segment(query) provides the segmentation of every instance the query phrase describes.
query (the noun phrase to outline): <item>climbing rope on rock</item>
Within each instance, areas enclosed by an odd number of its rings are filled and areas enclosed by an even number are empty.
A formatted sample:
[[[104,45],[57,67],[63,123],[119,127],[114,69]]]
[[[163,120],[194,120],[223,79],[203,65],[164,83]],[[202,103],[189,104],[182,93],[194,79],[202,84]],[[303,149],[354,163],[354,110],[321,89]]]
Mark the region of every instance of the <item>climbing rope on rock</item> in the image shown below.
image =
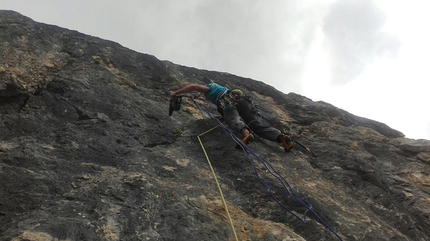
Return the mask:
[[[258,155],[249,147],[245,144],[226,126],[217,118],[215,117],[207,110],[200,105],[192,98],[193,103],[203,112],[210,118],[216,121],[220,127],[222,127],[242,149],[244,157],[250,162],[258,179],[267,189],[269,193],[273,200],[277,203],[284,209],[295,217],[302,222],[306,224],[306,217],[308,212],[312,213],[321,224],[322,224],[340,240],[343,241],[343,239],[312,209],[312,204],[309,202],[301,198],[292,188],[289,184],[273,167],[270,163]],[[279,201],[274,194],[272,189],[261,177],[256,166],[254,160],[253,162],[252,157],[258,160],[266,169],[271,175],[277,179],[294,200],[306,208],[306,210],[303,215],[303,218],[300,217]],[[308,148],[299,142],[295,141],[300,145],[315,156],[318,156]],[[234,233],[235,233],[234,228],[230,216],[229,216]],[[222,192],[218,184],[221,194]],[[225,207],[227,211],[227,207],[225,203]],[[207,154],[205,153],[205,154],[207,158]],[[211,168],[213,172],[213,168],[211,167]],[[203,133],[206,134],[207,132]]]
[[[205,148],[201,140],[200,136],[202,136],[208,133],[218,127],[218,125],[196,136],[201,146],[205,156],[208,162],[208,164],[211,170],[217,186],[219,192],[225,209],[227,215],[236,241],[238,241],[238,239],[234,226],[229,210],[222,191],[221,187],[219,183],[215,172],[213,168],[210,160],[208,156]]]

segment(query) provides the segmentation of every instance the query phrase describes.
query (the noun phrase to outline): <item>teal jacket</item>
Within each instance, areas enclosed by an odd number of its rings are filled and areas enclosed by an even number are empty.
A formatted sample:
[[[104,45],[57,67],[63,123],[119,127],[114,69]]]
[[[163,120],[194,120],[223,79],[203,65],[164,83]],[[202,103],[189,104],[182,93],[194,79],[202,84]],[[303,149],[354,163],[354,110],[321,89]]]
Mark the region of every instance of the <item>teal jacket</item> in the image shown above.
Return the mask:
[[[217,104],[220,98],[222,98],[229,90],[229,89],[225,87],[215,83],[204,84],[211,89],[204,93],[207,99],[209,99],[212,103]]]

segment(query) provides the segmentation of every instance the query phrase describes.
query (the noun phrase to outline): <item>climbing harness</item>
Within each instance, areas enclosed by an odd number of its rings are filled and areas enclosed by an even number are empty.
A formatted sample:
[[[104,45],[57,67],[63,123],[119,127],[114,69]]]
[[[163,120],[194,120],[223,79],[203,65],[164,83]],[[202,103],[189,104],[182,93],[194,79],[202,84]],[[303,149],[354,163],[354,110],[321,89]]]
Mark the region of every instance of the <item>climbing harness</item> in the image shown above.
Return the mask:
[[[237,100],[229,94],[226,94],[218,100],[218,105],[223,111],[227,111],[231,109],[236,107],[237,103]]]
[[[291,214],[303,223],[306,224],[306,216],[308,212],[312,213],[321,224],[322,224],[340,240],[343,241],[343,239],[315,212],[312,208],[312,204],[307,201],[303,199],[294,191],[286,180],[275,170],[271,164],[258,155],[250,148],[246,145],[226,126],[218,119],[212,115],[209,111],[205,109],[201,106],[192,98],[193,103],[203,112],[207,114],[209,118],[215,120],[218,124],[218,126],[222,127],[228,133],[229,133],[233,140],[242,148],[244,157],[250,162],[258,179],[267,189],[269,193],[273,200],[285,210]],[[259,174],[256,165],[252,159],[248,154],[249,154],[258,160],[262,164],[263,164],[267,171],[269,173],[279,181],[284,188],[290,195],[293,199],[306,208],[302,218],[289,209],[276,198],[272,189],[262,178]],[[203,149],[218,186],[227,213],[236,239],[237,241],[237,236],[230,216],[219,184],[216,178],[215,172],[214,172],[209,160],[207,154],[201,141],[200,136],[205,134],[215,128],[212,129],[199,135],[198,139]],[[308,148],[296,140],[295,142],[299,145],[304,148],[311,153],[316,157],[317,155]]]

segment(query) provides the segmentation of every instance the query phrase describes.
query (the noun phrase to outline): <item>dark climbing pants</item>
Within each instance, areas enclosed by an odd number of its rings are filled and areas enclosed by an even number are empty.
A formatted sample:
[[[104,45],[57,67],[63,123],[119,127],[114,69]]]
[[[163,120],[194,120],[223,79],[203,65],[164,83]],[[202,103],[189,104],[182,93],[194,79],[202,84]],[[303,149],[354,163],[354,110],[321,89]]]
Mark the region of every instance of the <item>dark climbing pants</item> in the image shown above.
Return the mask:
[[[232,129],[238,133],[242,133],[240,131],[247,126],[257,135],[265,139],[276,142],[278,141],[278,136],[281,135],[281,131],[276,128],[272,127],[267,121],[261,118],[258,113],[258,110],[254,109],[252,105],[246,99],[242,99],[237,103],[236,108],[232,108],[228,110],[222,112],[223,116],[226,121],[227,125]]]

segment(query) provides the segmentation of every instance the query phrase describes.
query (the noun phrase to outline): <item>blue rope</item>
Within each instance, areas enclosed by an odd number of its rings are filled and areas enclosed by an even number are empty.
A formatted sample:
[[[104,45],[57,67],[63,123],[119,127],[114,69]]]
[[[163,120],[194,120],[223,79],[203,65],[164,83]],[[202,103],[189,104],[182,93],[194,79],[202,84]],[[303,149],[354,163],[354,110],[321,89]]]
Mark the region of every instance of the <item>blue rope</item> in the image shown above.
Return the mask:
[[[213,116],[210,112],[202,107],[192,98],[193,103],[202,111],[208,115],[208,117],[216,121],[232,138],[236,143],[240,145],[243,151],[244,156],[251,164],[258,179],[268,190],[270,195],[275,202],[292,215],[306,225],[306,216],[308,211],[314,215],[320,222],[340,240],[343,241],[343,239],[314,211],[311,203],[303,199],[296,193],[285,179],[275,170],[271,164],[264,159],[258,155],[250,148],[246,145],[225,125],[217,118]],[[259,162],[265,166],[266,170],[280,182],[284,188],[290,195],[296,201],[306,208],[306,210],[303,215],[303,219],[294,213],[279,201],[276,197],[271,187],[261,178],[259,174],[256,166],[254,162],[247,153],[249,153],[256,158]]]

